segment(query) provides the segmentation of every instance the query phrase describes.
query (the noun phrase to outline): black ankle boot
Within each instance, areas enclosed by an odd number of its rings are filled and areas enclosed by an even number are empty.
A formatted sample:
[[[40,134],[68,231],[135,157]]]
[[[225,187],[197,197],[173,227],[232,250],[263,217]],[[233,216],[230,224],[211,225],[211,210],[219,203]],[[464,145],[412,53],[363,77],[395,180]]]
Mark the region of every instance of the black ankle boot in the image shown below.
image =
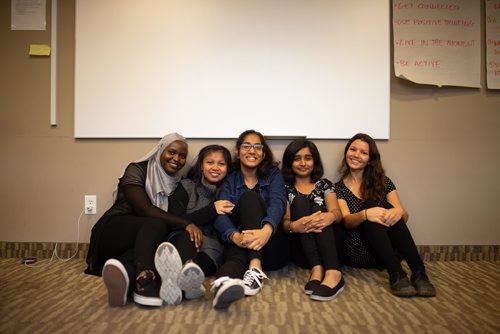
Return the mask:
[[[397,272],[390,274],[389,280],[391,293],[399,297],[411,297],[415,296],[417,292],[414,287],[407,278],[406,273],[402,272]]]
[[[416,290],[416,292],[417,296],[428,297],[432,297],[436,296],[436,290],[434,286],[433,286],[425,272],[426,271],[417,271],[419,272],[414,272],[411,277],[411,281]]]

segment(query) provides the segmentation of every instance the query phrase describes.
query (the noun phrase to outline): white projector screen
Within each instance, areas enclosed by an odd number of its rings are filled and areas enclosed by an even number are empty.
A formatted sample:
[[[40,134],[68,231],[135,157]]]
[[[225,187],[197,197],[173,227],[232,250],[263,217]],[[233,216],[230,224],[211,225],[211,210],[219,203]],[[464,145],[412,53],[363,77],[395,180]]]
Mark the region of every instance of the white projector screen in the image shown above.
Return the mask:
[[[389,139],[390,49],[390,0],[76,0],[75,108],[75,138],[158,138],[169,132],[177,132],[189,138],[235,138],[244,130],[253,128],[268,136],[285,137],[305,136],[315,139],[345,139],[358,132],[366,132],[379,139]]]

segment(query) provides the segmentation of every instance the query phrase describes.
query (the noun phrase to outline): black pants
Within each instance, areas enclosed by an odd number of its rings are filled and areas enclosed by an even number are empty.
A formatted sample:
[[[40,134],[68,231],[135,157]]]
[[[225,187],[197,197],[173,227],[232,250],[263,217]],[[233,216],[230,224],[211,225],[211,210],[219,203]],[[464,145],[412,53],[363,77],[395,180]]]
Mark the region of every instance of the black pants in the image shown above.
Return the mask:
[[[249,265],[250,259],[261,259],[263,270],[276,270],[281,268],[287,264],[289,257],[289,244],[287,236],[280,227],[278,229],[263,248],[259,251],[251,250],[239,247],[234,244],[229,244],[225,245],[224,254],[224,262],[217,272],[216,277],[228,276],[234,278],[242,278]],[[265,217],[267,205],[259,194],[252,191],[248,191],[241,195],[238,207],[234,210],[231,218],[236,226],[240,226],[242,230],[258,229],[262,228],[261,221]]]
[[[183,264],[188,261],[192,261],[201,267],[206,277],[207,276],[214,274],[216,270],[216,266],[214,262],[206,253],[197,251],[194,242],[190,240],[190,236],[187,231],[183,230],[184,231],[179,231],[172,237],[171,237],[170,241],[177,249],[181,258]]]
[[[333,224],[326,227],[319,233],[302,233],[298,235],[301,245],[301,247],[309,268],[320,265],[326,270],[332,270],[330,269],[340,270],[340,266],[337,248],[337,239],[336,241],[334,226],[341,224]],[[298,194],[294,199],[291,205],[291,220],[294,221],[318,211],[322,211],[320,206],[314,204],[306,197]]]
[[[375,253],[379,257],[390,274],[397,272],[404,272],[400,262],[400,255],[406,260],[412,272],[425,271],[425,266],[418,252],[417,248],[409,230],[405,222],[401,219],[397,223],[390,227],[386,227],[380,224],[367,221],[363,222],[360,226],[360,230],[363,235]],[[394,207],[386,201],[379,203],[369,200],[364,203],[362,210],[378,206],[389,209]]]
[[[98,245],[98,250],[99,258],[102,263],[111,258],[119,259],[124,265],[132,282],[134,281],[137,274],[144,270],[155,270],[154,257],[156,250],[160,243],[164,241],[169,229],[163,220],[155,218],[133,216],[131,215],[125,215],[123,216],[116,216],[106,217],[103,223]]]

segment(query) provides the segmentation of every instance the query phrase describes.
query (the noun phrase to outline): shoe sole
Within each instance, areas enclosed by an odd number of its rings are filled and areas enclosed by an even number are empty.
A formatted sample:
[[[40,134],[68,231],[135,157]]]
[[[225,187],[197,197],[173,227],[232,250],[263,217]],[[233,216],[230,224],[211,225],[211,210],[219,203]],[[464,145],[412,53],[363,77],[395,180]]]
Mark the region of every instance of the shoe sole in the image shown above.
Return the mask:
[[[421,297],[434,297],[436,296],[436,292],[434,291],[430,291],[418,290],[417,289],[416,296]]]
[[[216,298],[214,300],[213,305],[214,309],[221,310],[226,309],[234,302],[238,300],[243,298],[245,295],[244,287],[238,284],[226,286],[221,286],[217,292]]]
[[[178,285],[179,276],[182,268],[182,261],[176,248],[170,242],[165,242],[160,244],[155,253],[155,266],[161,278],[160,297],[166,305],[178,305],[182,300],[182,291]]]
[[[204,289],[202,287],[205,277],[203,272],[200,267],[196,264],[191,262],[186,264],[182,269],[180,274],[179,279],[178,285],[180,289],[184,291],[186,299],[195,299],[203,297],[205,293]]]
[[[334,295],[326,297],[314,295],[315,294],[311,294],[310,298],[313,300],[320,301],[330,301],[336,298],[339,294],[343,292],[344,288],[345,287],[341,287]]]
[[[260,292],[261,290],[261,288],[253,289],[249,288],[245,286],[244,289],[244,294],[247,296],[254,296]]]
[[[158,307],[162,306],[163,302],[162,298],[156,297],[146,297],[138,294],[134,292],[133,295],[133,299],[136,304],[143,306],[147,306]]]
[[[412,297],[417,296],[417,292],[416,290],[400,291],[399,292],[397,291],[391,290],[391,293],[396,296],[399,297],[408,298]]]
[[[125,305],[127,301],[127,296],[129,285],[129,278],[125,268],[122,263],[117,260],[111,259],[106,262],[102,272],[102,276],[103,280],[108,292],[108,302],[109,306],[114,307],[120,307]]]

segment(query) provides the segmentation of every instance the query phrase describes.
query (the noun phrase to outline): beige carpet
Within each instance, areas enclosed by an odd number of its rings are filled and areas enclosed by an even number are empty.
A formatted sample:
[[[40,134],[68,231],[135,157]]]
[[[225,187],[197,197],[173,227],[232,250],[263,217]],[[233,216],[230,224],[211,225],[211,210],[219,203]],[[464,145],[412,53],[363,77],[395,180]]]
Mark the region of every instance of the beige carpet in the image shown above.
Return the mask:
[[[132,303],[122,308],[108,308],[105,288],[100,278],[83,274],[84,260],[72,260],[67,262],[43,260],[37,263],[38,267],[32,268],[21,265],[18,259],[0,257],[0,333],[125,333],[326,333],[500,333],[500,261],[426,262],[428,271],[438,290],[438,297],[428,299],[422,298],[403,299],[392,296],[387,289],[387,275],[384,271],[344,268],[347,289],[336,300],[329,302],[313,302],[301,291],[309,272],[293,266],[269,274],[270,280],[256,297],[248,297],[232,305],[228,311],[220,312],[211,309],[212,296],[209,292],[203,300],[184,302],[179,306],[156,309],[139,308]]]

